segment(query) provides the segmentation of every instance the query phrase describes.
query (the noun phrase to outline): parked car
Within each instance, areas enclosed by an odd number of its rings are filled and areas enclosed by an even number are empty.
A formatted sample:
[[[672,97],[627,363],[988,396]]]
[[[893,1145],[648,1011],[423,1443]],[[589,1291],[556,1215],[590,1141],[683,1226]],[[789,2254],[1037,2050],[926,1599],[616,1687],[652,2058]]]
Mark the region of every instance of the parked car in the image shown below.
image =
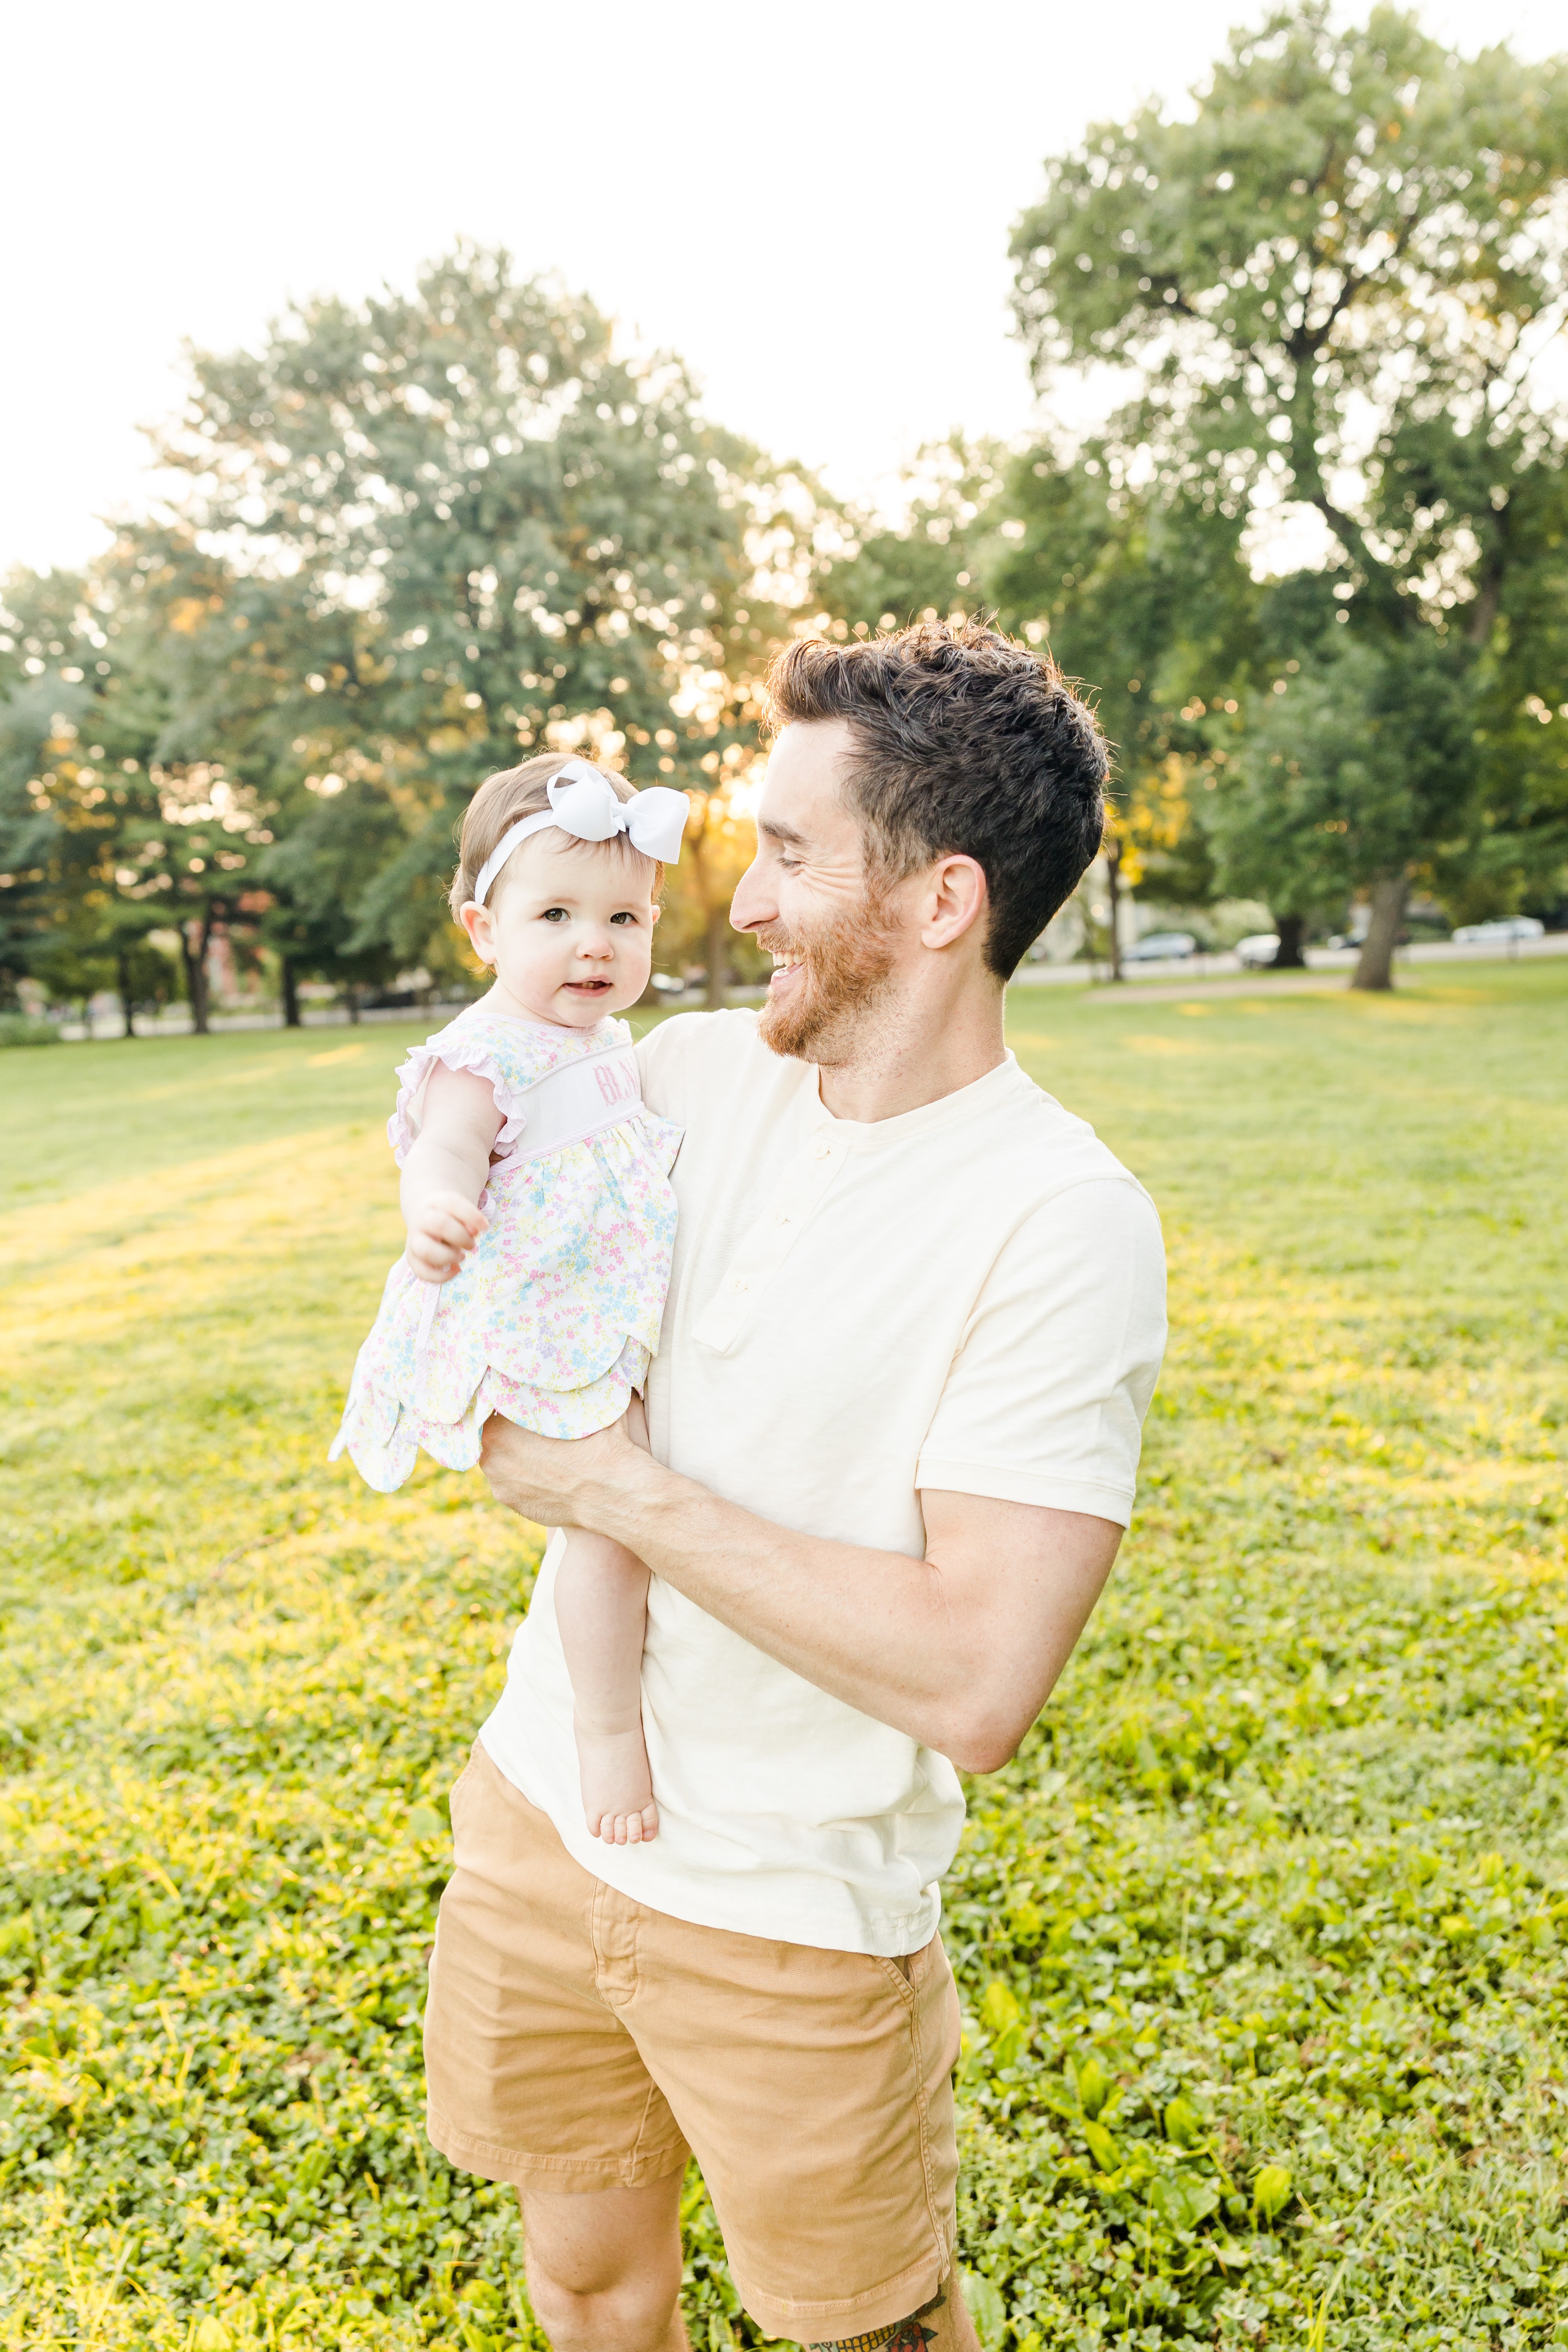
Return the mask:
[[[1451,934],[1453,941],[1463,944],[1510,941],[1542,937],[1545,927],[1540,919],[1525,916],[1496,919],[1458,927]]]
[[[1257,934],[1248,936],[1237,942],[1234,951],[1244,969],[1263,968],[1273,964],[1278,953],[1279,942],[1277,934]]]
[[[1194,935],[1183,932],[1154,932],[1121,950],[1121,962],[1184,959],[1196,952],[1197,942]]]

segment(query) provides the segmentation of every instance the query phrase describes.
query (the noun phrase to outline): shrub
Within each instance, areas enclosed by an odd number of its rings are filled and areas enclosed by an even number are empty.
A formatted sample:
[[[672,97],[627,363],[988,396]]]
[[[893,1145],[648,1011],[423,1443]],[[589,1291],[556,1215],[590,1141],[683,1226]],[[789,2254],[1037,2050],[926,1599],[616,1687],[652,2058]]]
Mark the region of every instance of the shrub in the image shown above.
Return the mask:
[[[60,1042],[59,1029],[54,1022],[20,1013],[0,1013],[0,1047],[42,1045]]]

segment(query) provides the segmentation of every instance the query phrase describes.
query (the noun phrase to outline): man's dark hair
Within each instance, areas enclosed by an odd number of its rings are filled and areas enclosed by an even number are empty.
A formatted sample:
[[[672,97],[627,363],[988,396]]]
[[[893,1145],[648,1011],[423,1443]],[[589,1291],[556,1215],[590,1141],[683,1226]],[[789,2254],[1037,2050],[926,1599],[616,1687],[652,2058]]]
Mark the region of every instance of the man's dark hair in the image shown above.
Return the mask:
[[[897,634],[844,645],[821,638],[795,640],[776,656],[766,679],[773,725],[838,719],[849,723],[855,749],[846,782],[852,803],[865,821],[869,870],[880,881],[892,882],[947,854],[971,856],[984,871],[991,906],[984,960],[1003,982],[1073,889],[1101,845],[1108,757],[1095,717],[1064,680],[1053,662],[978,620],[923,621]]]

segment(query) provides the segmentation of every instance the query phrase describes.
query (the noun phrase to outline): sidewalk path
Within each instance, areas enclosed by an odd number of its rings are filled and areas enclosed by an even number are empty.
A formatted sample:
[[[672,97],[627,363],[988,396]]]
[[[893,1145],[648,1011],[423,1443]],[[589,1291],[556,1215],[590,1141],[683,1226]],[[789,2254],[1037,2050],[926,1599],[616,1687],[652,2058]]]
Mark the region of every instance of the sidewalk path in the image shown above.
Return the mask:
[[[1129,973],[1120,984],[1110,983],[1107,967],[1075,964],[1022,966],[1008,986],[1016,990],[1072,985],[1098,1003],[1130,1003],[1168,1001],[1201,995],[1206,998],[1331,992],[1346,988],[1357,960],[1356,950],[1314,950],[1307,971],[1273,972],[1267,967],[1247,971],[1230,955],[1211,955],[1144,966],[1148,978]],[[1568,955],[1568,931],[1514,943],[1512,950],[1491,943],[1457,945],[1449,941],[1425,942],[1399,949],[1394,961],[1394,982],[1418,977],[1418,968],[1433,964],[1488,966]]]
[[[1248,996],[1345,992],[1348,979],[1342,972],[1289,972],[1271,977],[1266,972],[1186,982],[1116,985],[1106,982],[1087,990],[1087,1002],[1106,1005],[1125,1005],[1194,999],[1200,996],[1205,1001]]]

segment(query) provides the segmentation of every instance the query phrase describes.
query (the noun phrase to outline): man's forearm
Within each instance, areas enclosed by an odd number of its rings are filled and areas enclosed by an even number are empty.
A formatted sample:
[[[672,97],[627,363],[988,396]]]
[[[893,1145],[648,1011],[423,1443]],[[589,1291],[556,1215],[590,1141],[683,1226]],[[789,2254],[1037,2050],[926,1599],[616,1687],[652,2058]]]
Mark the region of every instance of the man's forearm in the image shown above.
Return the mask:
[[[956,1630],[946,1620],[939,1572],[924,1560],[784,1529],[638,1454],[637,1474],[618,1487],[602,1480],[584,1500],[584,1517],[602,1532],[613,1535],[689,1599],[818,1686],[935,1746],[931,1732],[945,1715],[949,1675],[937,1668],[943,1635],[951,1643]]]
[[[538,1517],[540,1508],[614,1537],[697,1605],[814,1685],[975,1770],[993,1770],[1012,1753],[1050,1690],[1096,1601],[1112,1563],[1121,1530],[1104,1520],[968,1496],[925,1495],[929,1552],[923,1559],[816,1538],[779,1527],[677,1475],[611,1434],[562,1449],[510,1431],[487,1442],[486,1467],[500,1498]],[[533,1450],[548,1459],[573,1456],[572,1494],[549,1502],[524,1468],[519,1483],[509,1476],[506,1459]]]

